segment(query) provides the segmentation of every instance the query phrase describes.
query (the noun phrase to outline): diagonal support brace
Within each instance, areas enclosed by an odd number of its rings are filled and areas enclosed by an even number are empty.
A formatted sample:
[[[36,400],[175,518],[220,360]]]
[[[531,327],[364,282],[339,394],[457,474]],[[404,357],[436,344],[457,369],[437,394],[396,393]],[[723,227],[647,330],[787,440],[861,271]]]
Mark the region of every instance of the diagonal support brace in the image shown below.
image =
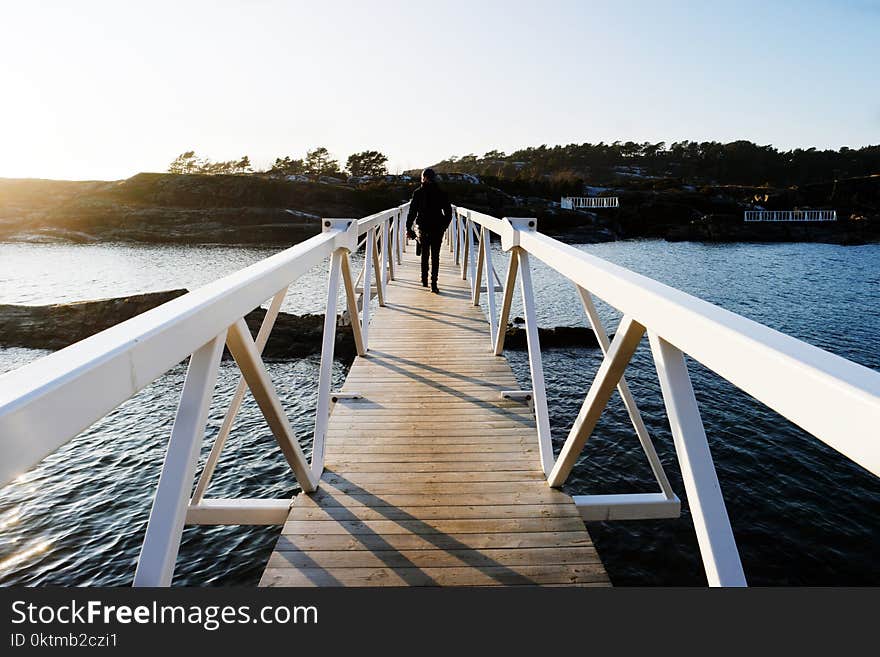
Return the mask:
[[[594,429],[613,392],[617,386],[645,331],[645,327],[629,317],[624,315],[607,353],[597,372],[579,413],[547,481],[551,487],[559,487],[565,482],[589,437]]]
[[[275,390],[274,386],[262,361],[243,317],[229,328],[227,336],[227,345],[271,430],[277,441],[300,486],[304,492],[313,492],[317,487],[317,481],[312,478],[311,470]]]

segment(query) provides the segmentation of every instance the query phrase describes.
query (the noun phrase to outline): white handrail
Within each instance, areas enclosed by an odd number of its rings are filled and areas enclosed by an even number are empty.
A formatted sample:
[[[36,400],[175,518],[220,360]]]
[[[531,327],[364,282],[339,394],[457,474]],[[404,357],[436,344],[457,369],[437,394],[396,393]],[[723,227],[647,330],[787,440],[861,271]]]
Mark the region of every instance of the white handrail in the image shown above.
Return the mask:
[[[0,484],[5,483],[35,464],[211,340],[254,308],[275,295],[341,247],[354,252],[358,247],[356,238],[404,216],[409,203],[358,220],[351,230],[336,227],[336,220],[323,219],[325,231],[292,247],[52,354],[0,376]]]
[[[690,356],[871,472],[880,476],[880,430],[870,435],[871,428],[880,427],[880,373],[809,344],[654,280],[589,254],[537,232],[535,227],[516,228],[510,222],[471,211],[471,220],[488,228],[508,241],[510,246],[518,246],[567,278],[646,327]]]
[[[0,376],[0,483],[4,483],[25,471],[207,343],[253,309],[300,277],[331,254],[335,248],[348,243],[346,233],[340,230],[322,233],[290,248],[54,353]]]
[[[880,430],[871,436],[871,428],[880,427],[880,373],[636,273],[585,253],[539,233],[522,231],[519,237],[520,246],[557,271],[640,323],[693,358],[876,475],[880,476]]]

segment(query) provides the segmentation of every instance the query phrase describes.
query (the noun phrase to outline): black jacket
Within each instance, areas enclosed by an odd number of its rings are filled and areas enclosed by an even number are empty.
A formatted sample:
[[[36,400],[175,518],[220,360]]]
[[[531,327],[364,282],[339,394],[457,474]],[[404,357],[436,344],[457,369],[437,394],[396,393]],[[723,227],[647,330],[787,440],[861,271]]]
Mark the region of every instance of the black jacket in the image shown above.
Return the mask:
[[[451,206],[447,193],[435,183],[426,183],[417,188],[413,194],[406,224],[407,231],[411,230],[415,221],[423,232],[431,234],[444,233],[452,218]]]

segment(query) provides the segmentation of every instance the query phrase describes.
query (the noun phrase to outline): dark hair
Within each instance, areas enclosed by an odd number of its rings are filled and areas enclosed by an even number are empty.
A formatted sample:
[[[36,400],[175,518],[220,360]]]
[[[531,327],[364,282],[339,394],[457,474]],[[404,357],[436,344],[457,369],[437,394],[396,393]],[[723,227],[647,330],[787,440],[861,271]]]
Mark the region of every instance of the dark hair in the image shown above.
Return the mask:
[[[421,176],[427,181],[432,182],[436,182],[437,175],[434,170],[430,168],[423,169]]]

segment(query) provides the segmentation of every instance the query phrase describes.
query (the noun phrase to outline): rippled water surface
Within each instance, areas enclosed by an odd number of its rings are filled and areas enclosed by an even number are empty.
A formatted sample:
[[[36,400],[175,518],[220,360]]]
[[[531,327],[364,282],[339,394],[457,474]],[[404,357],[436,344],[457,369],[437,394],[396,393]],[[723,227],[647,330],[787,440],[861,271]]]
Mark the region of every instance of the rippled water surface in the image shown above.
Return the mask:
[[[750,584],[880,584],[880,481],[692,361],[691,373],[746,572]],[[132,578],[184,374],[181,364],[0,492],[0,584],[128,585]],[[845,247],[818,244],[730,245],[628,241],[579,247],[874,369],[880,369],[880,245]],[[274,253],[270,248],[0,244],[0,303],[51,303],[201,285]],[[686,502],[681,519],[590,524],[589,528],[615,584],[699,584],[705,581]],[[175,575],[175,584],[202,585],[255,584],[272,547],[278,528],[186,528]],[[289,496],[297,486],[252,400],[247,400],[211,485],[210,496]],[[645,492],[655,487],[620,399],[613,398],[566,486],[571,493]],[[601,359],[597,349],[546,349],[543,355],[555,444],[561,446]],[[643,343],[626,375],[675,489],[685,497],[649,350]],[[268,365],[293,424],[308,454],[315,402],[317,358]],[[545,326],[586,324],[571,286],[544,265],[533,261],[539,324]],[[322,312],[326,270],[318,266],[292,287],[285,311]],[[201,459],[206,456],[238,377],[233,364],[223,362]],[[0,372],[9,371],[44,354],[34,349],[0,349]],[[507,352],[522,385],[529,386],[526,353]],[[611,332],[619,316],[602,304],[599,309]],[[346,374],[339,362],[333,371],[338,385]],[[863,439],[880,439],[880,428],[870,428]],[[496,264],[503,279],[504,256],[496,251]],[[512,314],[523,314],[516,300]]]

